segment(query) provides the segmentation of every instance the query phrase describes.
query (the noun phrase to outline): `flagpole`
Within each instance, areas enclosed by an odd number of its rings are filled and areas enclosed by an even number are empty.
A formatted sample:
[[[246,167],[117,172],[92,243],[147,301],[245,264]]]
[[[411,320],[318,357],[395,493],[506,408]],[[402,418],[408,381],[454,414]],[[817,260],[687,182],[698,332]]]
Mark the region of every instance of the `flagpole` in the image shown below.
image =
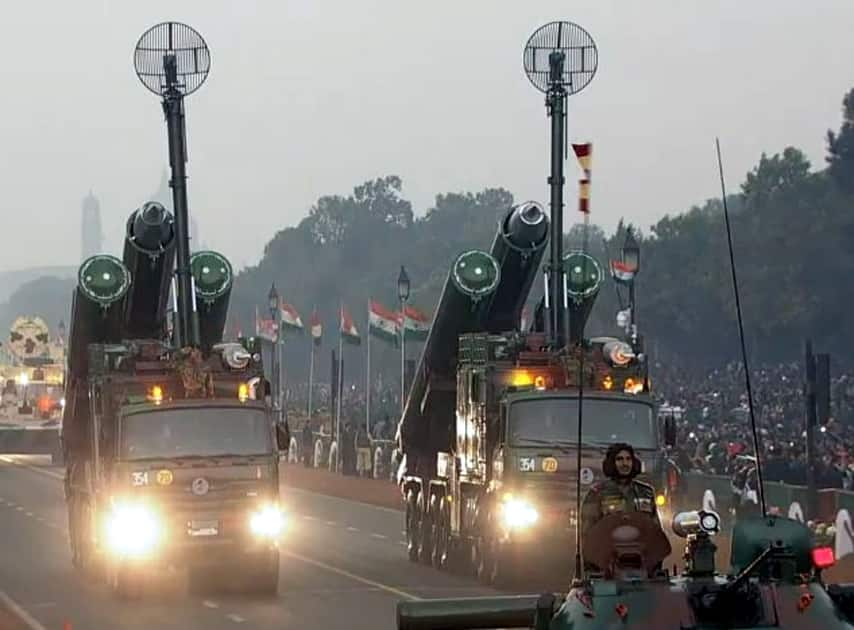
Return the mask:
[[[339,308],[339,330],[338,361],[339,363],[336,402],[336,412],[335,439],[337,447],[336,454],[335,470],[340,473],[341,451],[340,430],[342,398],[343,392],[343,332],[343,301]]]
[[[367,344],[366,387],[366,428],[368,436],[370,436],[371,420],[371,341],[370,318],[370,309],[371,301],[369,297],[368,308]]]
[[[316,344],[312,335],[310,358],[309,380],[308,403],[308,415],[309,421],[311,421],[312,415],[313,389],[315,359]]]

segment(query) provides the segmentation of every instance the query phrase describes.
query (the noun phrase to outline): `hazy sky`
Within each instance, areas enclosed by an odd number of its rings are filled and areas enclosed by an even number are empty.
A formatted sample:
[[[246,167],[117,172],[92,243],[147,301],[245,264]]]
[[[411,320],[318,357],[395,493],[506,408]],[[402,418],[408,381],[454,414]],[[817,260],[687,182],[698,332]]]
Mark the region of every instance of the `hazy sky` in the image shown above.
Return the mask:
[[[156,189],[167,158],[165,126],[158,98],[143,88],[132,69],[132,51],[141,32],[161,20],[185,21],[201,32],[212,49],[212,70],[206,85],[188,99],[189,197],[204,242],[228,255],[238,267],[256,262],[272,233],[299,221],[319,195],[345,193],[366,179],[393,173],[403,177],[405,193],[422,215],[438,193],[504,185],[518,197],[547,201],[547,123],[542,95],[531,86],[521,68],[522,47],[532,31],[545,22],[561,19],[578,22],[590,32],[599,46],[599,70],[591,85],[570,100],[570,139],[594,142],[592,220],[610,229],[622,215],[644,226],[717,193],[714,135],[722,136],[728,183],[734,190],[763,151],[774,153],[791,144],[804,149],[815,166],[823,165],[826,129],[839,127],[842,94],[854,86],[854,4],[849,0],[589,0],[583,1],[411,0],[251,0],[33,1],[10,4],[0,25],[0,169],[2,228],[0,270],[47,264],[77,264],[80,250],[80,204],[90,187],[101,200],[107,250],[119,254],[125,218]],[[575,160],[568,170],[567,202],[575,221]]]

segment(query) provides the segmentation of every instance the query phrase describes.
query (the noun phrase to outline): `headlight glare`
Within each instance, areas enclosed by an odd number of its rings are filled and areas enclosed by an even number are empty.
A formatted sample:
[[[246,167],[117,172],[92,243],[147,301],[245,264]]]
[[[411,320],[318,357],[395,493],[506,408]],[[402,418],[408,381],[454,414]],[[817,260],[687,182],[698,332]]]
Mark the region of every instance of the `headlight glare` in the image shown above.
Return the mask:
[[[280,534],[284,526],[284,517],[280,508],[277,505],[271,504],[265,506],[251,514],[249,523],[252,533],[258,536],[273,538]]]
[[[505,525],[511,529],[520,529],[528,527],[537,522],[539,515],[536,509],[529,503],[521,499],[513,498],[508,498],[502,504],[502,518]]]
[[[161,529],[159,520],[153,510],[149,506],[138,503],[129,503],[121,502],[115,504],[107,518],[106,527],[106,539],[109,549],[114,553],[130,556],[139,556],[148,553],[159,543],[161,536]]]

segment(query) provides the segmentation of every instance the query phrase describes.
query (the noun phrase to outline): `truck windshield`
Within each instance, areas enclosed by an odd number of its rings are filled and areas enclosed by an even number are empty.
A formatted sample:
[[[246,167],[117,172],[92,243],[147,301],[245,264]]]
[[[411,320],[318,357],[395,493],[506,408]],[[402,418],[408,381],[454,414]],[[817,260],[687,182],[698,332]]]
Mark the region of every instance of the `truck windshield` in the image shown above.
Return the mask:
[[[652,406],[643,403],[625,400],[585,398],[583,404],[582,442],[599,445],[620,442],[630,443],[636,448],[656,448]],[[509,440],[512,445],[524,446],[527,440],[530,444],[541,444],[545,441],[567,445],[577,440],[578,399],[554,397],[518,401],[511,403],[509,415]]]
[[[120,458],[125,460],[201,456],[234,455],[258,455],[273,452],[270,421],[263,411],[257,409],[243,408],[212,407],[205,408],[161,409],[126,415],[121,420]]]

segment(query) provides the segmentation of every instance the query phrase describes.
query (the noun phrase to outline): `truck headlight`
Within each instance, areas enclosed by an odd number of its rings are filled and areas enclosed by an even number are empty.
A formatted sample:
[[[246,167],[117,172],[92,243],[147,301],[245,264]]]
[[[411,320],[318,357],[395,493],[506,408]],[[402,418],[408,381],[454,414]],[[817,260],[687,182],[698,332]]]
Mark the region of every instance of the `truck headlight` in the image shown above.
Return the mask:
[[[522,499],[510,497],[504,499],[501,505],[501,514],[504,525],[511,529],[523,529],[531,526],[538,521],[539,515],[536,509],[529,503]]]
[[[121,502],[114,505],[106,520],[106,540],[109,550],[116,554],[130,556],[142,556],[152,551],[160,541],[162,533],[161,523],[153,509],[146,505],[138,503],[127,503]]]
[[[254,535],[262,537],[273,538],[279,535],[283,529],[285,520],[282,512],[278,505],[272,504],[268,504],[251,514],[249,523],[251,531]]]

